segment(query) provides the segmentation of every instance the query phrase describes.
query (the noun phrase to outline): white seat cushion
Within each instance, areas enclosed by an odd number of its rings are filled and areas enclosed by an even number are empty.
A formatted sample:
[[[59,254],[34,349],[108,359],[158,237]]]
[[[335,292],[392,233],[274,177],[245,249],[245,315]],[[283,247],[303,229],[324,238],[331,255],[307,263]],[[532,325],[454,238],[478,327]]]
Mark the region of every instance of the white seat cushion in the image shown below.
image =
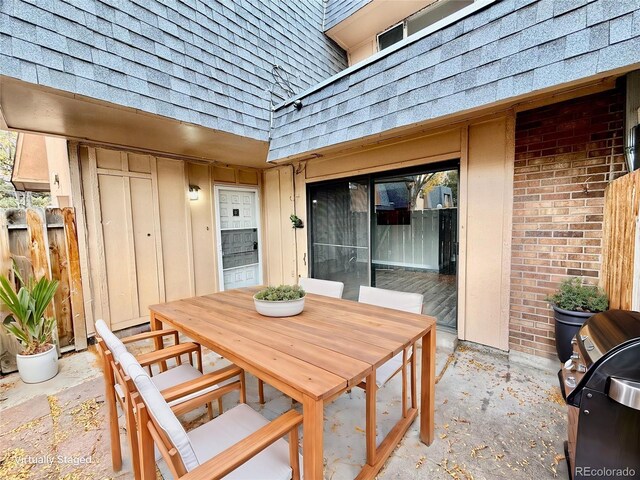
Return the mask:
[[[402,352],[400,352],[391,359],[383,364],[383,365],[377,368],[376,373],[376,383],[378,387],[382,387],[402,366]]]
[[[199,463],[202,464],[270,422],[260,414],[245,404],[240,404],[211,421],[189,432],[188,435]],[[289,458],[289,446],[285,440],[280,439],[223,478],[227,480],[289,480],[292,474]],[[300,456],[300,466],[303,460]]]
[[[194,380],[202,376],[202,373],[190,364],[184,364],[171,368],[164,372],[159,373],[151,377],[153,382],[160,391],[184,382]]]
[[[402,351],[386,362],[381,366],[377,368],[376,373],[376,385],[380,388],[386,384],[394,375],[397,372],[401,369],[402,365]],[[408,358],[410,358],[412,349],[409,349]],[[364,382],[366,383],[366,378]]]
[[[155,375],[151,378],[157,388],[161,391],[182,383],[200,378],[203,374],[190,364],[183,364],[170,369],[164,372]],[[212,391],[218,388],[218,385],[213,385],[211,386],[180,398],[169,402],[169,406],[173,406]]]
[[[159,373],[150,378],[160,391],[164,390],[182,383],[200,378],[202,375],[199,370],[189,364],[183,364],[170,369],[164,372]],[[169,406],[173,406],[217,389],[219,385],[214,385],[169,402]],[[120,358],[124,370],[127,372],[130,364],[128,353]],[[114,387],[121,399],[125,397],[119,384],[116,383]],[[134,357],[132,361],[137,362]],[[127,360],[125,365],[125,357]]]

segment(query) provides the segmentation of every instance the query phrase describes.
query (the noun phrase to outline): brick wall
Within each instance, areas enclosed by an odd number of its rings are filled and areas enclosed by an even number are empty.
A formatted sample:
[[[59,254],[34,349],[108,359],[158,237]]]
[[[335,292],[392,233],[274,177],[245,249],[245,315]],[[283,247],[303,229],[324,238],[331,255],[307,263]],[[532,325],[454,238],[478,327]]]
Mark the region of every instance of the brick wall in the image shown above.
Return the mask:
[[[624,100],[623,89],[612,90],[520,113],[516,120],[512,265],[511,274],[511,300],[509,341],[511,349],[546,357],[555,357],[554,322],[551,310],[544,298],[556,289],[560,281],[570,276],[580,276],[597,283],[600,271],[603,221],[604,190],[607,184],[625,170],[622,144]]]

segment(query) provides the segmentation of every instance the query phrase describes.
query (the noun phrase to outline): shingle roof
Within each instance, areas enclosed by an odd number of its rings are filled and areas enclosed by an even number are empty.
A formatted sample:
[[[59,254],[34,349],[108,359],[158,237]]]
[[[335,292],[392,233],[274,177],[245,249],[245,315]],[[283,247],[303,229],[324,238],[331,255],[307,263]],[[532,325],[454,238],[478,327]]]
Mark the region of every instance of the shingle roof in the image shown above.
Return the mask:
[[[327,31],[372,1],[373,0],[327,0],[326,4],[324,24],[324,31]]]
[[[290,73],[290,81],[294,91],[304,90],[346,67],[346,57],[342,50],[322,33],[324,6],[322,0],[302,0],[293,2],[236,0],[232,2],[193,0],[113,0],[107,3],[96,0],[41,0],[37,1],[1,0],[0,5],[0,74],[30,82],[261,140],[268,139],[270,95],[267,91],[272,83],[272,64],[279,64]]]
[[[303,107],[299,112],[288,106],[276,112],[268,160],[282,159],[366,136],[459,112],[632,65],[640,63],[640,0],[578,0],[574,1],[534,0],[502,0],[480,10],[460,21],[433,33],[330,83],[303,98]]]

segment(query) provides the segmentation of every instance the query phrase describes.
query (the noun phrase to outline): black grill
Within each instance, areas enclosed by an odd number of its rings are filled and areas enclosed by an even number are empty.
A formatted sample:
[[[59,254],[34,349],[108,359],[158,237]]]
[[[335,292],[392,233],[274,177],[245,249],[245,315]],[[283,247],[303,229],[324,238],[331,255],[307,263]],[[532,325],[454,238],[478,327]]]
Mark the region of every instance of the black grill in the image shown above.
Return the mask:
[[[617,478],[640,478],[640,312],[612,310],[591,316],[585,323],[573,340],[573,355],[559,372],[560,386],[568,406],[569,428],[566,450],[570,475],[572,479]]]

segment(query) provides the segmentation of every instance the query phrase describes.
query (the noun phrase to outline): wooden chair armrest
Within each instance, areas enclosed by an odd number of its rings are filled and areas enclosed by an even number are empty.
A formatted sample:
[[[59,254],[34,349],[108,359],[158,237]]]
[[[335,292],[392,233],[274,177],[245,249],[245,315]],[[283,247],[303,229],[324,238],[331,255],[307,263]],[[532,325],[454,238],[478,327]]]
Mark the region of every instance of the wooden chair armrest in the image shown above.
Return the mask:
[[[200,349],[200,345],[190,342],[181,344],[174,345],[158,350],[138,355],[136,358],[139,363],[143,367],[185,354],[191,353]]]
[[[196,379],[182,383],[166,389],[161,392],[166,401],[170,402],[177,399],[197,392],[209,387],[220,383],[242,373],[242,369],[234,365],[230,365],[217,371],[205,374]]]
[[[290,410],[234,445],[230,447],[182,477],[181,480],[215,480],[223,477],[274,443],[302,423],[303,415],[293,410]]]
[[[177,330],[173,329],[164,329],[162,330],[154,330],[138,334],[123,338],[120,340],[125,344],[126,344],[144,340],[152,338],[161,337],[172,335],[178,340],[178,334]]]
[[[219,387],[209,392],[207,392],[190,399],[172,406],[170,407],[176,416],[182,415],[207,404],[235,390],[240,390],[241,386],[240,380]]]

